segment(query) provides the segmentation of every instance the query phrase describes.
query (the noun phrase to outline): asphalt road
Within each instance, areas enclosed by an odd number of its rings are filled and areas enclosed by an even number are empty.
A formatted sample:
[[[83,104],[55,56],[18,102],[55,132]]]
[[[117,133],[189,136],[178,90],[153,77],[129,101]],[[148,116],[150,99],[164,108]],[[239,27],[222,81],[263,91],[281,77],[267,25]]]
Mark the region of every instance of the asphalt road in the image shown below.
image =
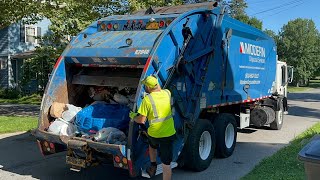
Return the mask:
[[[0,104],[0,115],[11,116],[37,116],[39,115],[40,107],[37,105],[19,104]]]
[[[244,131],[238,133],[238,142],[234,153],[231,157],[224,159],[214,159],[208,169],[202,172],[197,173],[188,171],[181,169],[174,169],[173,179],[195,180],[218,179],[238,179],[252,170],[262,159],[271,155],[281,148],[285,146],[296,136],[320,120],[320,89],[316,89],[305,93],[289,94],[289,115],[285,116],[283,129],[279,131],[268,130],[268,128],[254,129],[249,128]],[[127,172],[123,170],[114,168],[106,165],[93,168],[77,173],[70,171],[65,165],[65,154],[58,154],[45,158],[40,155],[35,139],[28,133],[18,134],[0,135],[0,180],[15,179],[15,180],[26,179],[66,179],[70,180],[89,179],[115,179],[117,180],[128,179]],[[153,179],[160,180],[162,176],[158,176]]]

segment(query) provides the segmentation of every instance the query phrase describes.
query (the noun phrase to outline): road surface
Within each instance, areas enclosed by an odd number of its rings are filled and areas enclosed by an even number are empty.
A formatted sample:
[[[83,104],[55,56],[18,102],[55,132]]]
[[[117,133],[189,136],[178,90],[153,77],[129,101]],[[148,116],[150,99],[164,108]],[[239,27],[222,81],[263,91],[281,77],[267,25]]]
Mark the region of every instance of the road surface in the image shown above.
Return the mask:
[[[0,104],[0,115],[11,116],[38,116],[39,114],[40,106],[36,105],[18,104]]]
[[[238,142],[234,153],[231,157],[224,159],[214,159],[208,169],[202,172],[197,173],[178,169],[174,169],[173,179],[193,180],[222,179],[238,179],[252,170],[262,159],[271,155],[281,148],[285,146],[296,136],[320,120],[320,89],[315,89],[303,93],[289,94],[289,115],[285,115],[285,123],[281,131],[273,131],[266,128],[258,129],[248,129],[238,133]],[[29,133],[0,135],[0,180],[15,179],[15,180],[26,179],[57,179],[61,180],[98,179],[113,179],[120,180],[128,178],[126,170],[116,169],[106,165],[93,168],[77,173],[68,170],[65,165],[65,154],[58,154],[45,158],[41,156],[34,138]],[[153,179],[160,180],[162,176],[158,176]]]

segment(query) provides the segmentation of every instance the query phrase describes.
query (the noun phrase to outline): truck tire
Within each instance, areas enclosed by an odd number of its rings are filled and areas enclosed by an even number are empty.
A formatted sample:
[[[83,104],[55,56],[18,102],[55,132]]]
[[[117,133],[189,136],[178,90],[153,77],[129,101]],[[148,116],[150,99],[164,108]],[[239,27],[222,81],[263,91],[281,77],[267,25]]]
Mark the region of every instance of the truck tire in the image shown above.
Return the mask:
[[[216,136],[216,156],[220,158],[224,158],[228,157],[232,155],[235,148],[237,136],[237,123],[235,118],[233,114],[223,113],[218,115],[214,121],[214,125]]]
[[[215,146],[215,140],[216,142],[214,128],[212,124],[209,120],[203,119],[199,119],[195,126],[193,128],[189,135],[188,140],[185,147],[186,154],[185,159],[186,161],[185,166],[190,169],[198,172],[206,169],[209,167],[214,156]]]
[[[284,113],[282,100],[281,98],[278,102],[279,111],[275,111],[275,116],[276,116],[274,121],[271,123],[270,124],[270,128],[273,130],[280,130],[282,128],[283,122]]]

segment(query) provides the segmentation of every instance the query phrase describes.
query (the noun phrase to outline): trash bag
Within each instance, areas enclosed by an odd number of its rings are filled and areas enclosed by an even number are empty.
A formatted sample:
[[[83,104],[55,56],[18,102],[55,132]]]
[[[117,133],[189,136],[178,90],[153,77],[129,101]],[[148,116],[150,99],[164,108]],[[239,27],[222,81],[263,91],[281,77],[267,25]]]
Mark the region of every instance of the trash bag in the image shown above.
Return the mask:
[[[126,144],[126,140],[127,138],[125,134],[125,133],[116,128],[108,127],[109,128],[104,128],[99,131],[95,136],[94,134],[94,139],[95,141],[104,142],[111,144],[116,144],[120,145],[122,144]]]
[[[115,144],[117,142],[121,142],[125,140],[126,138],[126,136],[122,131],[118,130],[114,130],[112,131],[111,131],[107,138],[106,142],[110,144]]]
[[[66,104],[66,106],[68,109],[62,113],[62,117],[65,121],[70,122],[72,122],[74,119],[76,115],[79,111],[81,111],[82,108],[81,107],[77,107],[73,105],[69,104]]]
[[[109,135],[112,131],[117,131],[118,129],[111,127],[107,127],[109,128],[103,128],[97,132],[94,136],[94,140],[99,141],[103,141],[107,140],[107,139]]]
[[[75,136],[76,130],[76,126],[71,123],[67,124],[66,124],[61,127],[60,134],[61,135],[72,137]]]
[[[75,123],[79,131],[87,133],[88,131],[93,130],[98,131],[103,128],[112,127],[122,130],[124,130],[128,128],[129,122],[130,121],[129,114],[130,109],[127,106],[118,104],[107,104],[97,103],[99,104],[94,104],[86,107],[81,110],[76,116]]]
[[[117,103],[126,105],[127,104],[129,103],[129,99],[125,97],[125,96],[118,93],[115,93],[113,98]]]
[[[60,120],[62,118],[59,118],[57,119],[53,122],[51,123],[47,131],[57,135],[61,134],[60,133],[60,131],[63,125],[67,125],[66,124],[65,122]]]
[[[57,135],[74,136],[76,131],[76,127],[71,123],[61,118],[58,118],[49,126],[48,131],[49,132],[53,133]]]

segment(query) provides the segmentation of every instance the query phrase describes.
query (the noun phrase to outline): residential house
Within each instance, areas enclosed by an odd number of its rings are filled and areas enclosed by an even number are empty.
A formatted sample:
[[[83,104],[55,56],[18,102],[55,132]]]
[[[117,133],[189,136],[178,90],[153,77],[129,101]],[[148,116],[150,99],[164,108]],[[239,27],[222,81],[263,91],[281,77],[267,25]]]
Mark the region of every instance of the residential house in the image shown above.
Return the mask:
[[[24,59],[31,58],[34,54],[33,52],[36,46],[38,46],[39,40],[35,37],[42,36],[48,33],[48,28],[51,22],[47,19],[44,19],[36,24],[30,25],[19,23],[15,23],[3,29],[0,29],[0,88],[15,88],[19,87],[19,81],[22,75],[22,67]],[[25,90],[32,92],[37,91],[37,86],[36,81],[32,81],[29,86]]]

